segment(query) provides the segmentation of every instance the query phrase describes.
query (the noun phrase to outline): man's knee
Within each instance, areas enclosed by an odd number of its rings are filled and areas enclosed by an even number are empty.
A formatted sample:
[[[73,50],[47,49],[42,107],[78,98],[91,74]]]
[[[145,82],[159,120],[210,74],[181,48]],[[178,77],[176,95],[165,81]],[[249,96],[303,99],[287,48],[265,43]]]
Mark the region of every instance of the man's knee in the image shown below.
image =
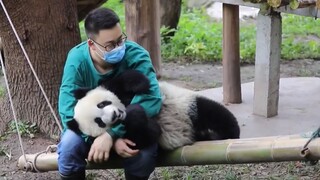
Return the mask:
[[[129,174],[140,177],[149,177],[149,176],[154,170],[156,165],[157,149],[157,144],[155,144],[147,148],[140,150],[139,154],[131,158],[126,159],[124,163],[124,167],[127,175],[128,174]]]
[[[74,172],[83,171],[85,170],[86,163],[85,159],[88,153],[89,149],[89,147],[79,135],[70,130],[66,130],[63,135],[59,144],[58,145],[58,164],[59,172],[64,175],[68,175]]]

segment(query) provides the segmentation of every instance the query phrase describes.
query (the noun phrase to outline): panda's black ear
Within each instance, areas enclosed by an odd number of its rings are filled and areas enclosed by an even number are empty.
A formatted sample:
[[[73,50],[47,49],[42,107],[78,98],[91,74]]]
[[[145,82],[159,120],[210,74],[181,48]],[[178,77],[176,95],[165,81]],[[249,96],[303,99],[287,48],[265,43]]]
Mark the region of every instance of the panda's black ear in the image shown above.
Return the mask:
[[[74,119],[73,119],[67,122],[67,124],[68,128],[73,131],[77,133],[80,131],[78,122]]]
[[[80,99],[84,97],[87,93],[88,92],[92,89],[88,88],[80,88],[78,89],[77,89],[72,92],[74,96],[76,99]]]

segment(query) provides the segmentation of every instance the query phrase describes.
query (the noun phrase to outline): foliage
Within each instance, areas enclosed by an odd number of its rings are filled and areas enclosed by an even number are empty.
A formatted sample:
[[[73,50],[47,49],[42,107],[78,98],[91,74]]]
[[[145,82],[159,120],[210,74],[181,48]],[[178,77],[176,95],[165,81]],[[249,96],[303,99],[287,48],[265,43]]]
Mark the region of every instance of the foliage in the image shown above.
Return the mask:
[[[310,17],[306,17],[291,15],[283,15],[283,27],[282,34],[283,32],[282,47],[282,52],[281,54],[284,59],[289,59],[310,58],[320,58],[320,34],[319,30],[320,26],[320,21]]]
[[[29,122],[24,122],[18,121],[18,128],[21,135],[22,136],[30,136],[28,137],[33,138],[35,133],[39,132],[38,131],[38,128],[36,124],[37,123],[32,123],[28,121]],[[15,121],[11,121],[9,125],[9,133],[16,133],[17,131]]]
[[[3,98],[6,93],[6,89],[5,88],[0,86],[0,99],[2,96]],[[1,74],[0,76],[1,78]]]
[[[179,59],[178,57],[186,59],[192,59],[192,62],[197,61],[209,62],[210,61],[220,61],[222,58],[222,33],[223,25],[221,21],[212,21],[207,15],[204,9],[185,10],[185,7],[180,19],[179,25],[174,37],[172,37],[170,43],[165,43],[162,40],[162,54],[164,59],[171,60]],[[294,15],[282,14],[283,20],[282,30],[283,34],[281,58],[287,60],[305,58],[320,58],[320,33],[317,29],[320,29],[320,22],[310,17],[305,17]],[[243,63],[252,63],[254,62],[256,46],[256,25],[249,21],[247,22],[240,22],[240,58]],[[164,34],[171,30],[163,27],[160,32]]]
[[[195,9],[187,9],[185,1],[183,1],[182,12],[177,30],[169,29],[165,27],[161,27],[161,52],[164,61],[179,61],[204,62],[221,61],[222,57],[222,33],[223,25],[221,21],[213,20],[208,16],[205,8]],[[320,58],[320,30],[320,21],[310,17],[305,17],[294,15],[282,14],[282,31],[283,35],[282,42],[282,47],[281,58],[287,60],[305,58]],[[242,63],[253,63],[255,58],[256,34],[256,29],[255,20],[240,21],[240,55]],[[112,8],[120,17],[121,26],[125,29],[125,17],[124,4],[117,0],[110,0],[102,6]],[[170,41],[164,41],[163,37],[171,31],[176,31],[174,36],[170,38]],[[80,22],[81,36],[83,41],[87,37],[84,35],[83,22]]]

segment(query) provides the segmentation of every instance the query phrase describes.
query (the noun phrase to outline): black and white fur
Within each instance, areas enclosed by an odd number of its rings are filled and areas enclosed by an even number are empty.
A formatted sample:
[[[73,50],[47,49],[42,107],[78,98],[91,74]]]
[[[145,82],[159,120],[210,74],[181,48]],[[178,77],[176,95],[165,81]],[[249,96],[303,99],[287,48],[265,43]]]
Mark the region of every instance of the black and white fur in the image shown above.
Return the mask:
[[[95,137],[99,136],[103,133],[115,123],[119,120],[124,120],[126,115],[126,109],[119,99],[115,94],[110,91],[108,91],[104,88],[100,86],[92,90],[85,88],[78,89],[74,93],[75,98],[78,100],[76,105],[74,109],[74,115],[73,120],[67,122],[68,128],[77,132],[81,132],[90,136]]]
[[[163,100],[163,104],[160,113],[155,117],[148,119],[142,107],[138,105],[132,105],[130,103],[134,95],[146,93],[149,88],[149,81],[144,75],[134,70],[130,70],[113,79],[101,82],[101,87],[105,88],[104,90],[109,92],[112,91],[121,101],[126,107],[126,113],[125,124],[127,132],[127,137],[136,143],[145,145],[158,141],[160,145],[163,149],[170,150],[202,140],[215,140],[239,138],[240,134],[240,129],[237,121],[233,114],[222,105],[212,100],[200,95],[193,91],[164,82],[159,82]],[[96,92],[95,88],[92,92]],[[149,136],[153,137],[150,140]],[[78,123],[82,126],[81,122]]]
[[[124,124],[126,133],[123,138],[127,138],[135,142],[136,146],[132,147],[134,149],[140,149],[148,146],[158,141],[161,132],[158,124],[153,120],[149,120],[143,108],[138,104],[131,104],[126,107],[121,101],[128,103],[129,104],[135,93],[136,94],[146,93],[149,89],[149,82],[147,78],[139,79],[139,82],[144,82],[145,86],[138,86],[132,87],[136,82],[135,76],[126,77],[122,76],[114,78],[115,82],[111,88],[113,88],[117,94],[123,95],[122,101],[112,92],[105,87],[109,82],[103,82],[104,84],[94,89],[82,88],[78,89],[73,92],[76,99],[78,100],[75,106],[73,119],[67,123],[68,128],[77,133],[83,133],[94,138],[104,133],[114,125],[120,123]],[[122,84],[119,82],[125,79],[126,84]],[[125,95],[120,93],[125,92]]]

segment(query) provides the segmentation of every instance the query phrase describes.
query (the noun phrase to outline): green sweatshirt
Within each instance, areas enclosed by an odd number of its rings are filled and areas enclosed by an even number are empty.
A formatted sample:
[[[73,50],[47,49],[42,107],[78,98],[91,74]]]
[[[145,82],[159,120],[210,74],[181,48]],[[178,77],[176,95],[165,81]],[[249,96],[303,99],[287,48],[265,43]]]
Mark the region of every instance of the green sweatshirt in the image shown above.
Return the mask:
[[[87,42],[83,42],[70,50],[65,65],[59,95],[58,106],[58,110],[61,118],[64,132],[67,128],[66,122],[72,120],[74,112],[74,107],[77,101],[73,96],[72,91],[78,88],[83,87],[95,88],[98,84],[98,81],[103,78],[112,77],[116,76],[128,69],[134,69],[140,71],[148,77],[150,81],[150,89],[149,94],[136,95],[130,104],[140,104],[145,110],[148,116],[151,117],[159,113],[162,103],[159,86],[153,66],[148,52],[139,45],[131,41],[126,41],[126,50],[125,55],[122,61],[114,66],[112,71],[105,74],[100,74],[95,68],[90,55]],[[111,129],[111,133],[118,137],[122,137],[125,132],[123,124],[119,124]],[[88,135],[82,135],[85,140],[88,141]]]

